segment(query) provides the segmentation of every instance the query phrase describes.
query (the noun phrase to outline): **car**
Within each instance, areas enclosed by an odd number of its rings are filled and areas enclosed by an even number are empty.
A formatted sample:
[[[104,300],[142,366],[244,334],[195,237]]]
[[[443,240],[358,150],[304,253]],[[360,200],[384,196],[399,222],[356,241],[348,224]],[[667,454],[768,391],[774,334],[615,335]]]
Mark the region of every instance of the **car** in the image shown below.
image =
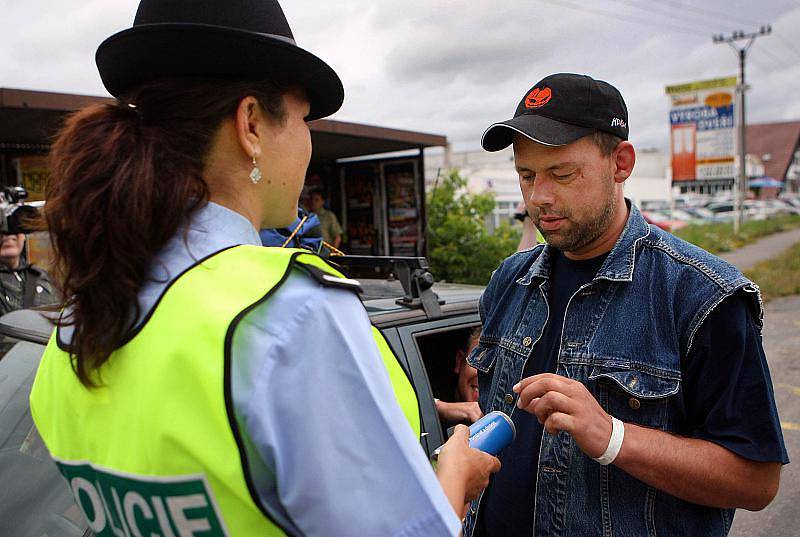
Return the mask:
[[[722,220],[717,217],[713,212],[703,207],[687,207],[683,210],[693,217],[693,223],[712,223],[717,222]]]
[[[719,221],[729,222],[733,220],[735,215],[734,205],[734,201],[722,201],[718,202],[713,202],[706,206],[706,209],[714,213],[716,219]],[[744,217],[748,220],[761,220],[766,219],[766,214],[760,211],[754,206],[746,201],[743,206]]]
[[[689,225],[685,221],[675,220],[671,219],[667,216],[657,212],[651,212],[643,211],[641,214],[647,222],[669,232],[673,232]]]
[[[479,325],[478,300],[483,290],[482,286],[441,283],[434,284],[425,258],[404,258],[347,256],[335,259],[348,275],[362,281],[362,299],[371,321],[384,335],[414,387],[421,407],[422,446],[429,455],[447,439],[435,407],[434,397],[447,401],[455,390],[454,356],[467,340],[472,329]],[[11,312],[0,319],[0,459],[0,535],[19,537],[88,537],[93,535],[75,502],[66,482],[58,471],[34,425],[29,408],[29,395],[39,362],[52,331],[52,312],[31,309]]]

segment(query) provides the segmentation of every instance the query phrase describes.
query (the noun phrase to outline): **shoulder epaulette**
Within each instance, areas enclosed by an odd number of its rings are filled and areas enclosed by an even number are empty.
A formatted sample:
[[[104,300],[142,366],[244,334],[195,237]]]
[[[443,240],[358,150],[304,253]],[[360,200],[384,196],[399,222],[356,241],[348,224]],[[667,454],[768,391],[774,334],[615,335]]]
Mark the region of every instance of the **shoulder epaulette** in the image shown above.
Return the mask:
[[[341,277],[328,273],[315,266],[303,263],[296,263],[296,265],[304,270],[319,283],[326,287],[331,287],[345,289],[358,293],[362,291],[360,282],[354,279]]]

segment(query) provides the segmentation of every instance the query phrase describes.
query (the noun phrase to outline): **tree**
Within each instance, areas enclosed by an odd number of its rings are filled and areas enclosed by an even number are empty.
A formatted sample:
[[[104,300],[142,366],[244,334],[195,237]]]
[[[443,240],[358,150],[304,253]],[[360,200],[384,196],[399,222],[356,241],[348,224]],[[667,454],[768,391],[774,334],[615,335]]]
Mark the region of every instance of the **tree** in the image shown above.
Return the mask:
[[[522,233],[505,222],[490,235],[485,226],[485,219],[495,209],[494,193],[472,193],[467,190],[467,180],[461,177],[457,170],[451,170],[427,195],[428,257],[432,272],[438,281],[443,281],[485,285],[501,261],[516,251]]]

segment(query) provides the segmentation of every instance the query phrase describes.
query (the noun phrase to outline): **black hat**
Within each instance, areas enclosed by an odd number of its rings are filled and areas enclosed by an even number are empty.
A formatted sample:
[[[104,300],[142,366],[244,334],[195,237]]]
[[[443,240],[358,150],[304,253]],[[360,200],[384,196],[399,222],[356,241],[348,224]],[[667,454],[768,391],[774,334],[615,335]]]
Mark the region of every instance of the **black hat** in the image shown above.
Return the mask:
[[[311,112],[307,119],[317,119],[334,113],[340,108],[344,97],[344,90],[340,79],[330,66],[311,53],[297,46],[283,11],[276,0],[141,0],[132,28],[120,32],[106,39],[97,49],[96,60],[102,81],[111,95],[118,96],[144,83],[162,78],[185,77],[228,77],[267,78],[276,74],[305,88],[311,105]]]
[[[629,132],[627,108],[619,91],[607,82],[597,80],[585,75],[560,73],[551,75],[543,79],[527,92],[518,105],[512,119],[493,124],[484,132],[481,142],[483,148],[488,151],[500,151],[512,143],[513,132],[517,132],[538,143],[553,146],[565,145],[597,131],[608,132],[627,141]]]

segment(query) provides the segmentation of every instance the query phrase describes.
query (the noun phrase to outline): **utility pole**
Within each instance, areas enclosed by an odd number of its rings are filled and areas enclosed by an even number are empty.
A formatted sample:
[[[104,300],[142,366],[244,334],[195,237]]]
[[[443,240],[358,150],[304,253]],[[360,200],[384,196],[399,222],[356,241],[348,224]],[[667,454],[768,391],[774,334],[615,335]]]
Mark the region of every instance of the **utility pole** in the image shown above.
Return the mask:
[[[728,43],[737,54],[739,61],[739,83],[737,87],[739,98],[738,145],[739,159],[739,168],[738,173],[734,178],[734,233],[738,235],[743,217],[743,203],[748,191],[748,181],[746,167],[746,126],[745,103],[745,93],[747,89],[745,78],[745,64],[747,52],[757,38],[771,34],[771,25],[760,26],[759,32],[746,33],[741,30],[734,31],[729,37],[722,34],[712,36],[714,44]],[[733,43],[742,40],[748,40],[744,47],[739,47]]]

